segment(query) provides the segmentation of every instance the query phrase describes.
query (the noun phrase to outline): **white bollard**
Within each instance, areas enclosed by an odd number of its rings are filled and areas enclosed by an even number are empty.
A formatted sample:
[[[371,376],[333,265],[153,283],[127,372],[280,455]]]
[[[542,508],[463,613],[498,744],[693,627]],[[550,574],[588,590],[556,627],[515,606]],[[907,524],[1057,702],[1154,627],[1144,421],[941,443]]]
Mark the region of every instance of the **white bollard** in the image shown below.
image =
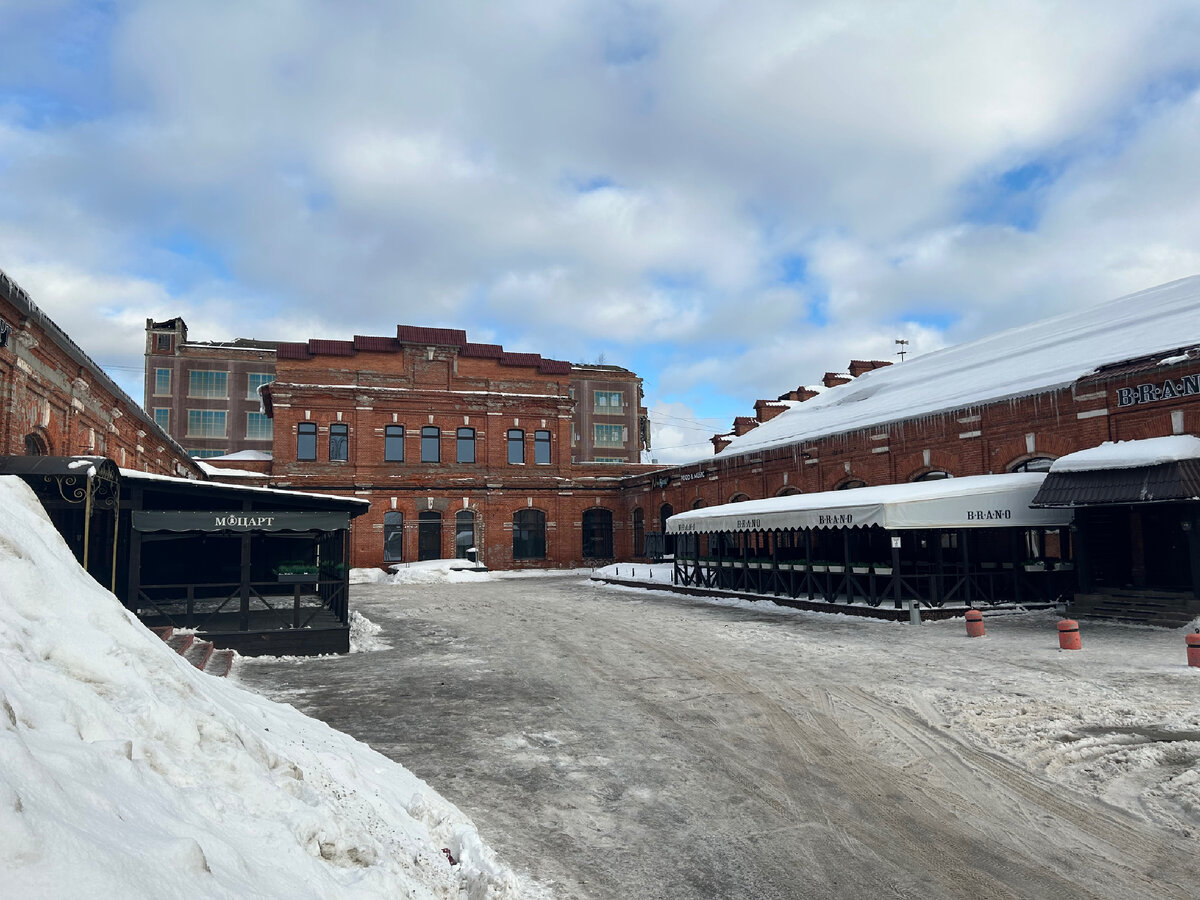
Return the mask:
[[[919,601],[915,599],[909,601],[909,610],[910,614],[909,619],[911,625],[921,625],[922,623],[919,605]]]

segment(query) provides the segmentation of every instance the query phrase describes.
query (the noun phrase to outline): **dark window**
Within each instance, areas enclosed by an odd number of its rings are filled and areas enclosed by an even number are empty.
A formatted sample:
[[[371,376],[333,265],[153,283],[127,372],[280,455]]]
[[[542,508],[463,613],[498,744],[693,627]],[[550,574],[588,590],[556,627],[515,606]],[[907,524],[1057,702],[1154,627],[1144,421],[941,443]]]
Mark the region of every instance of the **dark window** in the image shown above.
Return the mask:
[[[644,511],[640,508],[636,508],[633,513],[633,554],[636,556],[642,556],[645,552],[645,516]]]
[[[849,490],[861,488],[866,486],[865,481],[858,479],[850,479],[837,486],[836,490]]]
[[[344,424],[331,424],[329,431],[329,460],[334,461],[346,461],[348,457],[348,426]]]
[[[403,561],[403,513],[395,511],[390,511],[384,513],[384,562],[396,562]]]
[[[534,447],[535,451],[535,464],[540,465],[549,465],[551,462],[551,433],[547,430],[538,430],[534,434],[535,443]]]
[[[522,509],[515,513],[513,519],[513,559],[543,559],[546,555],[545,524],[545,513],[534,509]]]
[[[157,351],[162,352],[169,352],[171,349],[171,335],[167,334],[157,334]]]
[[[440,462],[440,429],[434,426],[426,426],[421,428],[421,462]]]
[[[675,551],[675,534],[667,534],[667,520],[674,514],[672,505],[668,503],[664,503],[660,508],[660,515],[659,522],[663,543],[663,551],[665,555],[673,555]]]
[[[524,431],[519,429],[510,429],[507,433],[507,458],[510,465],[524,463]]]
[[[298,424],[297,451],[297,460],[317,460],[317,427],[315,423],[303,422]]]
[[[1048,457],[1033,457],[1022,462],[1014,466],[1011,471],[1014,472],[1048,472],[1054,460]]]
[[[918,482],[940,480],[954,477],[951,474],[943,470],[931,470],[916,477],[913,480]]]
[[[402,462],[404,458],[404,427],[397,425],[385,426],[385,433],[384,460]]]
[[[474,529],[475,523],[475,515],[473,511],[464,509],[456,512],[455,558],[466,558],[468,550],[475,547]]]
[[[461,463],[475,463],[476,459],[475,436],[475,429],[467,427],[461,427],[457,429],[456,452],[456,462]]]
[[[613,523],[611,510],[593,508],[584,511],[582,519],[582,556],[587,559],[607,559],[613,557]]]

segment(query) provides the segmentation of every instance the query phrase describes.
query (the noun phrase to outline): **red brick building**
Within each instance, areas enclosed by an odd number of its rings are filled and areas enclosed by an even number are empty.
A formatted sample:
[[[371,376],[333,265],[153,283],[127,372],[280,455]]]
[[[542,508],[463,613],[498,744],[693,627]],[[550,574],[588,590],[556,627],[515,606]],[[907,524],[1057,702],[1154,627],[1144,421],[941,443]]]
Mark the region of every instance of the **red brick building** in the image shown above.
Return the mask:
[[[510,353],[497,345],[472,343],[461,330],[399,326],[396,337],[357,337],[349,341],[314,340],[277,345],[276,380],[262,391],[275,426],[271,484],[300,490],[347,494],[371,500],[371,512],[355,521],[352,558],[354,566],[388,565],[404,561],[464,556],[474,546],[482,563],[495,568],[593,565],[634,555],[634,526],[621,501],[620,478],[646,468],[637,464],[638,434],[627,429],[610,441],[630,462],[573,462],[572,427],[576,420],[572,364],[527,353]],[[625,391],[621,417],[640,407],[632,379],[604,372],[608,394]]]
[[[4,399],[0,425],[0,456],[61,456],[84,455],[107,456],[122,468],[187,477],[202,477],[202,473],[183,449],[153,422],[153,418],[113,382],[62,329],[34,304],[27,292],[0,271],[0,394]]]
[[[848,374],[827,373],[821,393],[802,389],[756,405],[757,418],[737,418],[733,432],[714,439],[720,450],[714,457],[632,478],[623,483],[630,517],[640,508],[648,530],[660,530],[665,516],[690,509],[751,499],[965,475],[1044,470],[1059,456],[1108,442],[1200,432],[1200,277],[1195,277],[889,366],[873,362],[852,362]]]

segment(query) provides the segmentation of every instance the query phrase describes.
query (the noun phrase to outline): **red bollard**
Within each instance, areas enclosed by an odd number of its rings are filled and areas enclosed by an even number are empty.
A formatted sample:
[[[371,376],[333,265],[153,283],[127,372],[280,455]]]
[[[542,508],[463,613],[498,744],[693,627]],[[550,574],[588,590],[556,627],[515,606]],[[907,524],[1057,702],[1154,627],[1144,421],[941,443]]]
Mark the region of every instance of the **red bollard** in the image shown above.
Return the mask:
[[[1059,622],[1058,626],[1060,649],[1069,650],[1081,650],[1081,639],[1079,631],[1079,625],[1076,620],[1066,619]]]
[[[1200,630],[1195,633],[1189,634],[1185,636],[1185,640],[1187,647],[1187,659],[1189,667],[1200,667]]]
[[[985,635],[985,628],[981,611],[973,609],[966,611],[966,631],[968,637],[977,637]]]

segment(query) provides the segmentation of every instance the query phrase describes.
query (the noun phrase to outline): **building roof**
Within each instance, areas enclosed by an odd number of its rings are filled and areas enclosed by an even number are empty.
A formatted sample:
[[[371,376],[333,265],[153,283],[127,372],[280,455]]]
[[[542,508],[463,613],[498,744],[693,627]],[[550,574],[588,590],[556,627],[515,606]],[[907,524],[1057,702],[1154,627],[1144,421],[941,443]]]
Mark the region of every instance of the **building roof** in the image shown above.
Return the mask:
[[[1178,363],[1185,349],[1200,345],[1200,276],[1194,276],[1086,308],[1012,329],[865,373],[853,381],[830,389],[733,440],[717,457],[728,458],[773,447],[1063,388],[1107,365],[1157,354]]]

